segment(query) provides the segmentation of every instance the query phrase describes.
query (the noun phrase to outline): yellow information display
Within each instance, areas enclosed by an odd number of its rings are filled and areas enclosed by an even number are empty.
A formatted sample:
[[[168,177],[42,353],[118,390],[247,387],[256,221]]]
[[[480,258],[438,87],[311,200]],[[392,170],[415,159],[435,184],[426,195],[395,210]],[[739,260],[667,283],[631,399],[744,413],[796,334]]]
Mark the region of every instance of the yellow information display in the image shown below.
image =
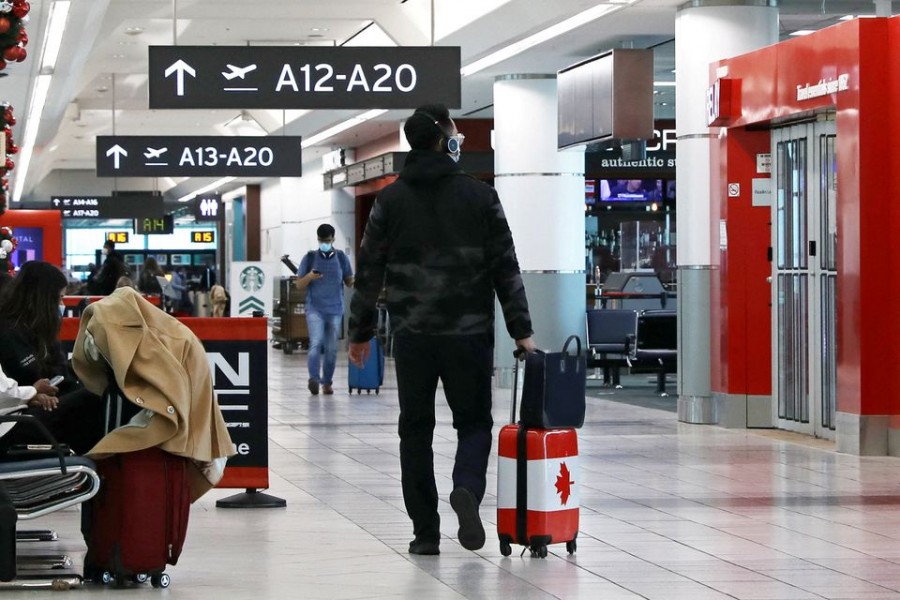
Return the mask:
[[[208,231],[191,231],[191,241],[194,243],[215,243],[215,231],[210,230]]]
[[[111,231],[106,233],[106,240],[111,241],[117,244],[127,244],[129,240],[129,232],[125,231]]]

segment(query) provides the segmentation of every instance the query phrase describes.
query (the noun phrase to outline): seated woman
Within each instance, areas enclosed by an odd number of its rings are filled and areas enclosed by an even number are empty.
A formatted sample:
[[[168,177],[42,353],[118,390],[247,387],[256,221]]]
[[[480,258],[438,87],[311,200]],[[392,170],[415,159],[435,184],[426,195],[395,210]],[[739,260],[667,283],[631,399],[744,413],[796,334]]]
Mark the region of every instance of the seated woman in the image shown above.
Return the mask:
[[[41,261],[29,261],[22,266],[17,276],[4,284],[0,296],[0,366],[7,377],[19,382],[38,382],[60,375],[65,379],[58,386],[59,394],[56,409],[48,411],[41,404],[29,405],[24,412],[33,416],[44,424],[60,443],[68,444],[78,455],[87,452],[104,434],[102,401],[100,397],[84,389],[70,373],[58,337],[64,307],[61,303],[67,282],[61,271],[52,264]],[[38,430],[23,423],[18,423],[0,439],[0,447],[8,447],[15,444],[47,443]]]

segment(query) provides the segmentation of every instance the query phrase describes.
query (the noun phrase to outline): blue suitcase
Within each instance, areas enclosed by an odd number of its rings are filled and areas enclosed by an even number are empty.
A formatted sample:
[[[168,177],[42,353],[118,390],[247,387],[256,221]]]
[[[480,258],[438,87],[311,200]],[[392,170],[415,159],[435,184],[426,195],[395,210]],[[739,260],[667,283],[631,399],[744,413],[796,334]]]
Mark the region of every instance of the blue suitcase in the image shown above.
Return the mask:
[[[370,355],[362,370],[351,363],[349,365],[349,387],[351,395],[355,388],[358,394],[365,389],[369,394],[373,389],[377,395],[383,383],[384,373],[384,349],[377,337],[373,337],[370,341]]]

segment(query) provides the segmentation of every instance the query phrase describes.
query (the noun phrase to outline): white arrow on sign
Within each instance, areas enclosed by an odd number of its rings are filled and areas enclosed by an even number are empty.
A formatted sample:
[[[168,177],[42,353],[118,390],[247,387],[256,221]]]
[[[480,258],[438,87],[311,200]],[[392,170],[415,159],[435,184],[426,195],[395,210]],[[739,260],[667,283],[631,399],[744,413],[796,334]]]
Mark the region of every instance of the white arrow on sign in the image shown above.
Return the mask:
[[[53,201],[54,206],[58,207],[60,203],[60,201],[58,198],[54,198]]]
[[[176,96],[184,96],[184,77],[185,73],[193,77],[196,77],[196,71],[189,65],[180,59],[165,70],[164,75],[167,78],[174,73],[176,74]]]
[[[120,159],[124,156],[128,156],[127,151],[119,145],[117,144],[112,147],[106,152],[106,156],[108,157],[112,155],[115,169],[120,169]]]

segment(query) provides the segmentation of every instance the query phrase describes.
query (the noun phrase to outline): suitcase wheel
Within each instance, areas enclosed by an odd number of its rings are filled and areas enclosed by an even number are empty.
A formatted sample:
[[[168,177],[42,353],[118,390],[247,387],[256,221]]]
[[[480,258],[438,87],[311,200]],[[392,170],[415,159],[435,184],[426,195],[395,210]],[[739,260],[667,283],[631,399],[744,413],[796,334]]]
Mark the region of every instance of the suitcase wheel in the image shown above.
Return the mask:
[[[568,553],[570,555],[575,553],[577,549],[577,543],[575,540],[571,540],[573,541],[566,542],[566,549]]]
[[[512,552],[512,548],[510,543],[505,541],[500,541],[500,551],[503,557],[509,557]]]
[[[112,582],[113,580],[113,576],[111,572],[107,571],[103,571],[100,577],[100,582],[104,584],[108,584]]]
[[[530,548],[532,557],[542,558],[546,558],[548,554],[548,550],[546,545],[537,545]]]
[[[135,583],[141,584],[145,583],[148,579],[148,575],[145,573],[137,573],[137,574],[132,575],[131,581]]]
[[[150,579],[151,581],[151,585],[155,588],[166,588],[170,586],[171,580],[170,576],[165,573],[156,575],[152,575]]]

